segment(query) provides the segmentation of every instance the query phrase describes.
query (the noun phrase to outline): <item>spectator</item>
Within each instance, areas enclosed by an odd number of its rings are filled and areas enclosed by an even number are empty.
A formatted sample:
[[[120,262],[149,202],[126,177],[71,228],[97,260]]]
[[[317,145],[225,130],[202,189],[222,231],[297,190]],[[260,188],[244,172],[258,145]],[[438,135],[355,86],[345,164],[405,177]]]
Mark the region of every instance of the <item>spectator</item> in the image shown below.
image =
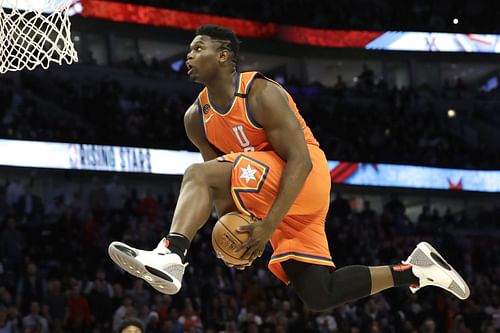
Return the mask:
[[[1,231],[0,244],[1,254],[2,254],[4,265],[4,270],[18,273],[22,264],[22,256],[25,245],[25,239],[23,234],[18,230],[17,226],[17,222],[14,216],[9,215],[6,222],[2,232]]]
[[[133,306],[132,299],[127,296],[122,299],[122,303],[116,310],[113,316],[113,321],[112,326],[114,331],[117,331],[119,329],[121,322],[130,317],[135,317],[136,315],[135,310]]]
[[[143,280],[137,280],[133,281],[133,287],[130,293],[130,296],[134,305],[137,309],[141,309],[143,306],[151,304],[150,303],[151,298],[151,294],[150,290],[145,288],[145,284]]]
[[[316,317],[316,322],[318,327],[318,331],[324,333],[332,332],[336,332],[338,329],[337,323],[334,316],[333,316],[330,311],[329,313],[324,313]]]
[[[67,302],[66,296],[62,292],[62,288],[60,279],[51,279],[48,284],[48,289],[46,294],[44,298],[44,301],[47,305],[49,309],[49,314],[52,321],[51,325],[54,332],[62,332],[63,324],[65,317]]]
[[[351,208],[349,202],[344,198],[340,192],[336,192],[335,198],[332,203],[331,210],[333,213],[333,215],[342,219],[346,219],[351,213]]]
[[[18,302],[21,306],[21,311],[24,313],[28,312],[33,302],[41,302],[43,301],[44,291],[46,286],[46,282],[39,272],[37,267],[33,262],[29,262],[26,266],[26,270],[24,275],[19,279],[17,287]],[[37,303],[38,311],[40,310],[38,303]]]
[[[25,331],[44,333],[49,333],[48,323],[47,319],[40,315],[40,306],[38,302],[31,302],[31,310],[30,314],[26,316],[22,319],[22,324],[24,332]]]
[[[118,175],[114,175],[110,183],[106,185],[105,189],[109,200],[109,208],[113,211],[118,212],[124,207],[125,201],[127,197],[127,191],[125,187],[122,182],[120,182]]]
[[[105,331],[111,331],[111,320],[113,312],[112,306],[113,288],[106,280],[106,275],[103,270],[99,269],[96,274],[95,280],[89,283],[86,288],[85,293],[87,295],[90,311],[93,315],[96,326]]]
[[[336,96],[337,97],[339,102],[341,102],[344,96],[347,86],[345,82],[346,81],[343,81],[342,75],[337,75],[337,79],[335,85],[333,86],[334,96]]]
[[[101,182],[101,180],[97,177],[93,177],[92,181],[92,185],[93,185],[88,194],[89,207],[94,214],[98,215],[102,214],[107,207],[108,201],[107,193]]]
[[[7,310],[4,305],[0,305],[0,333],[16,333],[15,323],[10,319],[9,319]]]
[[[55,196],[54,196],[51,203],[47,206],[46,212],[50,219],[50,220],[55,221],[62,217],[63,215],[67,210],[66,204],[65,202],[65,198],[63,194],[59,194]]]
[[[159,211],[160,207],[158,201],[153,197],[152,190],[148,189],[144,198],[140,201],[138,209],[140,213],[146,216],[151,223],[156,222],[159,214]]]
[[[195,310],[190,300],[188,298],[181,315],[177,320],[184,326],[183,330],[189,332],[203,332],[203,325],[200,317],[198,311]]]
[[[374,210],[371,208],[371,204],[369,200],[363,200],[363,209],[360,215],[361,215],[362,219],[370,221],[372,221],[374,220],[376,215]]]
[[[143,324],[139,319],[135,318],[125,319],[118,327],[117,333],[145,333]]]
[[[24,187],[18,179],[14,179],[7,185],[6,194],[6,200],[7,206],[12,207],[16,206],[18,204],[19,200],[24,194]]]
[[[90,327],[91,319],[91,314],[90,309],[87,298],[81,294],[81,282],[77,281],[72,281],[72,289],[67,301],[67,313],[65,319],[65,326],[67,330],[72,332],[79,333],[83,333],[88,331]]]
[[[399,199],[398,194],[393,192],[391,195],[389,202],[386,203],[386,207],[389,212],[397,219],[405,215],[405,207],[401,200]]]
[[[363,64],[362,68],[362,72],[358,75],[358,84],[362,90],[363,91],[368,93],[373,91],[374,83],[374,74],[373,70],[369,68],[366,64]]]
[[[29,228],[34,229],[36,233],[36,231],[40,226],[44,212],[44,206],[40,197],[33,193],[33,187],[29,186],[24,194],[20,196],[17,205],[17,214],[24,217]]]
[[[134,215],[138,215],[139,213],[139,204],[140,202],[137,188],[132,188],[130,194],[127,199],[125,203],[125,209],[126,211],[131,213]]]
[[[420,328],[420,332],[423,333],[436,333],[436,324],[434,320],[430,319],[426,319],[422,324]]]

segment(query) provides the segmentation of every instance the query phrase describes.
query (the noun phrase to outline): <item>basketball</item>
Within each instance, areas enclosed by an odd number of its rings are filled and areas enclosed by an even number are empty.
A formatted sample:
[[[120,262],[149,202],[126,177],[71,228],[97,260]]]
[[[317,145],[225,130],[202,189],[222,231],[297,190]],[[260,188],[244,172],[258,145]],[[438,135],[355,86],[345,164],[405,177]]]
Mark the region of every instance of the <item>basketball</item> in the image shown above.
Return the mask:
[[[240,251],[235,251],[236,247],[244,242],[248,239],[248,233],[241,233],[236,231],[237,227],[250,224],[252,220],[249,216],[241,214],[237,212],[231,212],[221,217],[215,225],[212,231],[212,244],[216,254],[220,258],[224,261],[232,265],[246,265],[250,262],[241,258],[245,251],[245,249],[241,249]]]

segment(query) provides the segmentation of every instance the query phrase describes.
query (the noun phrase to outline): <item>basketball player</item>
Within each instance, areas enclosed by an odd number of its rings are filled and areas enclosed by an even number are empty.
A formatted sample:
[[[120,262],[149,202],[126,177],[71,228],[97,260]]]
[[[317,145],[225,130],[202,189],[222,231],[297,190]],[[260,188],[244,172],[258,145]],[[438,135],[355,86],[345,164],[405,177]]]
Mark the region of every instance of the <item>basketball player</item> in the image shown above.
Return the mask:
[[[330,177],[326,158],[317,141],[299,113],[291,96],[277,83],[256,72],[238,73],[237,68],[239,42],[233,31],[212,24],[199,27],[191,44],[186,63],[190,79],[205,86],[185,115],[185,127],[188,137],[199,149],[205,162],[190,166],[185,173],[170,232],[153,251],[136,249],[120,242],[110,243],[109,250],[110,257],[126,271],[145,280],[162,293],[175,294],[181,287],[186,253],[195,234],[206,222],[214,204],[219,216],[235,210],[253,217],[257,220],[238,231],[249,233],[249,240],[241,246],[247,250],[243,257],[252,261],[261,255],[266,245],[270,241],[274,251],[268,266],[271,272],[283,282],[292,286],[300,298],[313,310],[323,310],[397,286],[408,286],[414,292],[427,285],[440,287],[463,299],[469,297],[469,289],[466,283],[435,249],[425,242],[420,243],[402,264],[372,267],[354,265],[335,270],[326,239],[324,223],[330,200]]]

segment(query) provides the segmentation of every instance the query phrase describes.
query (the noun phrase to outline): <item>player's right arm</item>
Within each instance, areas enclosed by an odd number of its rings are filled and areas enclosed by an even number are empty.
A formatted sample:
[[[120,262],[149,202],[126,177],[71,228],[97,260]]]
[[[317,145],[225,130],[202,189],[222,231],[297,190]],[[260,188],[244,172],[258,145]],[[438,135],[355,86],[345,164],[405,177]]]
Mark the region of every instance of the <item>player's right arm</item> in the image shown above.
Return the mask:
[[[205,134],[202,122],[203,120],[199,112],[197,103],[193,103],[188,109],[185,114],[184,118],[184,122],[185,128],[187,135],[190,140],[199,150],[205,162],[214,159],[222,154],[213,147],[208,141]]]
[[[224,155],[207,140],[204,130],[201,116],[199,112],[197,102],[190,106],[190,107],[185,114],[184,120],[186,133],[190,140],[199,150],[203,157],[204,161],[212,160],[219,156]],[[228,213],[236,210],[236,208],[233,201],[227,202],[223,200],[214,200],[214,205],[219,217]]]

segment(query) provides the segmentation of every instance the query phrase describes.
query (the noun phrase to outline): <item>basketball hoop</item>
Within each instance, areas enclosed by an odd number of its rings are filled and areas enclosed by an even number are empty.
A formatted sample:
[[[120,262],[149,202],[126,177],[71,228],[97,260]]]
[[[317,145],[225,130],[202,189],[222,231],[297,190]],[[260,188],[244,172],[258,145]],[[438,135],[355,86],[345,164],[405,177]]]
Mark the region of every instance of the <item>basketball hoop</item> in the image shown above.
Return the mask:
[[[32,70],[39,66],[45,69],[49,67],[50,63],[54,62],[60,65],[65,61],[68,65],[79,60],[70,35],[70,25],[69,14],[74,0],[0,0],[0,74],[10,71],[18,71],[24,69]]]

